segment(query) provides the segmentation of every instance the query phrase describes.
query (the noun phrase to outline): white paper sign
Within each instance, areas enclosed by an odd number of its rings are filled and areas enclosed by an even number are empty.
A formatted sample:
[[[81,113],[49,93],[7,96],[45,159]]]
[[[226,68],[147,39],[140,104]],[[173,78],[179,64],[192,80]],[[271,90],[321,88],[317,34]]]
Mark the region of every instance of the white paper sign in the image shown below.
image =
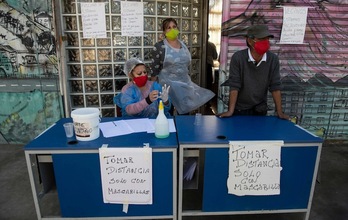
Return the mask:
[[[283,145],[283,141],[238,141],[232,142],[229,143],[230,147],[229,152],[229,176],[227,182],[229,194],[234,194],[239,196],[250,195],[275,195],[280,194],[280,181],[281,161],[280,162],[281,146]]]
[[[129,204],[152,204],[152,149],[148,147],[142,148],[107,148],[101,147],[99,150],[102,185],[104,203]]]
[[[308,7],[283,7],[283,22],[281,35],[280,39],[280,43],[293,44],[302,44],[303,42],[305,33],[307,17]]]
[[[82,20],[83,34],[83,38],[105,38],[107,37],[106,32],[105,9],[105,3],[80,3],[81,5],[81,14]]]
[[[124,36],[143,36],[144,29],[143,12],[143,3],[141,2],[129,2],[121,1],[121,35]]]

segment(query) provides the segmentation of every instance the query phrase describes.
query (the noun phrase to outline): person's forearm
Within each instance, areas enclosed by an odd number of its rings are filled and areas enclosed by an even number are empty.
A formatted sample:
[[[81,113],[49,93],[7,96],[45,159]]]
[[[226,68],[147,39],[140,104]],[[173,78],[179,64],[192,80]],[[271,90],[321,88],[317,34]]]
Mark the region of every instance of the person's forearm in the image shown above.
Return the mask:
[[[282,107],[281,93],[280,90],[275,90],[277,91],[273,91],[272,94],[276,109],[277,114],[279,118],[288,120],[291,118],[288,115],[283,112]]]
[[[126,106],[126,111],[128,115],[135,115],[141,112],[149,105],[144,98],[143,100],[139,101],[140,102],[130,104]]]
[[[237,99],[238,95],[238,90],[231,90],[229,96],[229,105],[228,112],[234,113],[232,112],[234,112]]]
[[[238,90],[230,90],[229,96],[228,111],[220,113],[217,114],[218,117],[222,118],[226,117],[230,117],[232,116],[234,112],[237,99],[238,95]]]
[[[280,90],[275,90],[277,91],[273,91],[272,94],[276,110],[276,112],[281,113],[283,112],[282,108],[281,99],[281,94]]]

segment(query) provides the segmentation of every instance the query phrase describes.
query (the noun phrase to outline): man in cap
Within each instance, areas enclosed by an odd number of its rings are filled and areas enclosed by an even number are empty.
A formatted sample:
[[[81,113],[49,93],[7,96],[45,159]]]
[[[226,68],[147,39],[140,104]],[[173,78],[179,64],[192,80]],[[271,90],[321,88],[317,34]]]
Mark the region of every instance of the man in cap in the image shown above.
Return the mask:
[[[277,55],[269,51],[270,46],[269,39],[274,37],[269,31],[266,25],[255,25],[248,28],[246,36],[246,41],[248,48],[235,52],[231,58],[229,72],[229,79],[221,85],[230,87],[228,111],[216,115],[220,117],[229,117],[233,115],[266,115],[268,107],[267,104],[267,94],[270,90],[275,104],[276,112],[279,118],[285,119],[289,119],[289,116],[283,113],[281,102],[281,85],[279,69],[279,60]]]

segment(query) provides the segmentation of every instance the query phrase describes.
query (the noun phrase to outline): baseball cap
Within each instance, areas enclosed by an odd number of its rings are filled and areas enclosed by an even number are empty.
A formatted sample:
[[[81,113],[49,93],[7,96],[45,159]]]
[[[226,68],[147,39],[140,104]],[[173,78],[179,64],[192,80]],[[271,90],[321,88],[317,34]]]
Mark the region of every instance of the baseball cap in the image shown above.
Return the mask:
[[[136,66],[141,65],[145,65],[140,59],[136,58],[129,58],[131,59],[127,60],[124,66],[124,73],[128,75],[129,75]]]
[[[250,38],[256,38],[260,39],[262,38],[269,37],[274,38],[274,35],[270,34],[267,26],[265,25],[253,25],[247,29],[247,34],[246,36]]]

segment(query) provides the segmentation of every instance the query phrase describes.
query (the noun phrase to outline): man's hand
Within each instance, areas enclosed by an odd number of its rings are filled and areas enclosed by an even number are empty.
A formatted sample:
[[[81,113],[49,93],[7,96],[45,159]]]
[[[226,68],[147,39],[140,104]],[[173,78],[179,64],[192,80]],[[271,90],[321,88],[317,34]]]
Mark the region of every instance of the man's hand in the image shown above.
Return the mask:
[[[279,113],[277,112],[278,117],[281,119],[290,120],[290,117],[286,114],[282,112]]]
[[[217,114],[216,115],[216,116],[222,118],[227,117],[231,117],[233,114],[233,112],[229,111],[225,112]]]

